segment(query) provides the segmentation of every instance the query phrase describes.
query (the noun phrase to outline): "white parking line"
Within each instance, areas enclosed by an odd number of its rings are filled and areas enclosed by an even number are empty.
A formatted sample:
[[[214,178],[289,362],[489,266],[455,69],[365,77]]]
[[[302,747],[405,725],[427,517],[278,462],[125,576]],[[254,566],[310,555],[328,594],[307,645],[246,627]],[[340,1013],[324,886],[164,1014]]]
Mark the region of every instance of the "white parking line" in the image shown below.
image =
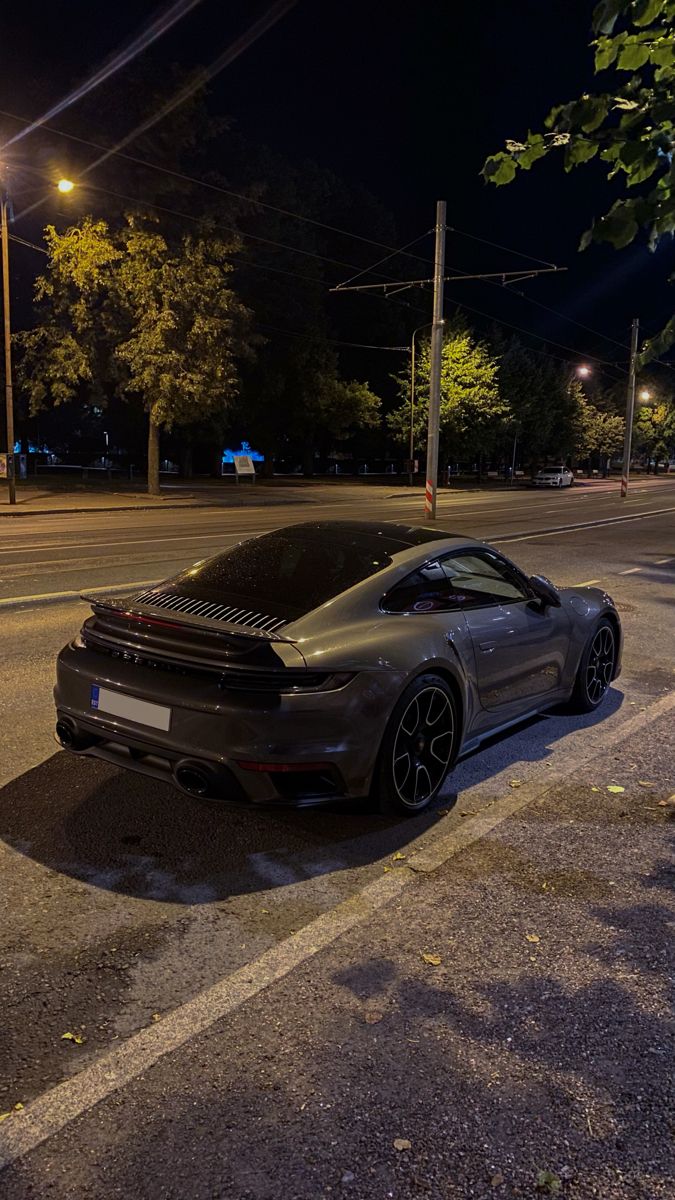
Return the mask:
[[[675,561],[675,558],[671,557],[665,557],[667,558],[662,558],[658,560],[655,560],[655,565],[661,565],[669,563]]]
[[[442,819],[437,828],[449,830],[431,838],[423,834],[405,865],[373,881],[332,910],[327,911],[247,965],[229,975],[170,1012],[157,1023],[140,1030],[122,1044],[11,1115],[0,1127],[0,1171],[33,1150],[72,1122],[140,1076],[167,1055],[181,1048],[335,941],[396,899],[412,881],[413,873],[435,871],[457,853],[482,838],[503,821],[576,775],[582,766],[650,724],[675,707],[675,692],[671,692],[632,718],[621,720],[591,756],[585,751],[564,757],[565,770],[548,772],[542,788],[540,775],[517,792],[493,803],[465,824],[448,828],[449,818]]]
[[[575,583],[569,586],[576,587],[581,587],[590,586],[601,582],[601,579],[591,579],[591,580],[580,582],[582,583]]]
[[[640,572],[643,568],[638,566],[620,571],[618,574],[622,575],[626,575]]]

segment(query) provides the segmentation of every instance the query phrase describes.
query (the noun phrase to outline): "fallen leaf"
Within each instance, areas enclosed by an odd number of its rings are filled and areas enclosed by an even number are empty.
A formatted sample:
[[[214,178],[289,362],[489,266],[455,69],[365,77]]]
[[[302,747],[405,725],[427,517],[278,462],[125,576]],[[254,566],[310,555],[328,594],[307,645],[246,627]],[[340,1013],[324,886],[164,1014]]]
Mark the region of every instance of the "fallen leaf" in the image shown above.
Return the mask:
[[[154,1012],[156,1013],[153,1013],[151,1018],[153,1022],[157,1022],[161,1020],[161,1014],[158,1012]]]
[[[264,908],[262,910],[261,908],[261,913],[265,915],[269,915],[270,912],[271,911]]]
[[[383,1020],[384,1013],[378,1010],[368,1010],[365,1014],[365,1022],[368,1024],[375,1024]]]
[[[411,1143],[409,1139],[403,1138],[396,1138],[393,1142],[394,1148],[398,1151],[405,1151],[411,1149]]]
[[[532,933],[530,934],[526,934],[526,940],[531,943],[540,943],[540,935]]]
[[[654,782],[642,780],[638,781],[639,786],[646,787],[653,787],[657,785]]]
[[[61,1036],[61,1040],[66,1040],[71,1041],[78,1045],[82,1044],[87,1040],[84,1036],[80,1034],[75,1034],[71,1032],[66,1032]]]
[[[0,1123],[7,1119],[8,1118],[12,1115],[12,1111],[5,1111],[7,1112],[0,1113]]]
[[[398,851],[393,854],[392,859],[394,861],[400,861],[405,859],[406,855],[399,851]]]
[[[607,785],[608,792],[616,794],[625,792],[625,788],[623,786],[611,784],[612,785]]]
[[[497,1172],[490,1178],[490,1183],[493,1188],[496,1188],[502,1185],[505,1181],[503,1174],[501,1172]]]
[[[435,966],[440,965],[442,960],[440,955],[435,954],[431,953],[422,953],[421,957],[424,962],[430,965],[434,965]]]
[[[523,785],[523,781],[518,779],[514,779],[509,782],[509,786],[512,788],[517,788]]]
[[[388,872],[392,870],[393,868],[389,865],[384,865],[383,870],[385,871],[383,872]]]
[[[450,810],[447,808],[442,808],[437,810],[439,816],[444,816],[449,814]]]
[[[537,1175],[536,1184],[536,1189],[547,1194],[552,1195],[559,1193],[561,1188],[561,1181],[559,1177],[552,1172],[547,1170],[540,1170]]]
[[[591,791],[596,793],[600,791],[600,789],[596,786],[591,786]]]
[[[19,1102],[18,1102],[14,1104],[14,1110],[17,1111],[21,1111],[25,1108],[24,1107],[23,1103]]]

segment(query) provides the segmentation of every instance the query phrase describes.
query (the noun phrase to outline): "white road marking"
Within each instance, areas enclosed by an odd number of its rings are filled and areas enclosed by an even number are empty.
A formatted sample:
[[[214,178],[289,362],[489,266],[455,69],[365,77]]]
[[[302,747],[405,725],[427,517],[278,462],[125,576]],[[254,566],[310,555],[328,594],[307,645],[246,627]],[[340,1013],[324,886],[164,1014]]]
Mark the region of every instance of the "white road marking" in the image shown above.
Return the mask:
[[[626,575],[640,572],[643,568],[638,566],[620,571],[618,574],[622,575]]]
[[[662,558],[658,560],[655,560],[655,565],[661,565],[669,563],[675,560],[673,557],[665,557],[667,558]]]
[[[552,530],[529,533],[515,536],[506,534],[500,537],[486,537],[486,541],[497,543],[501,542],[530,540],[540,537],[560,536],[562,534],[575,532],[613,524],[639,520],[666,513],[675,512],[675,508],[670,507],[665,509],[653,510],[628,516],[608,517],[567,526],[562,526]]]
[[[408,859],[407,865],[379,878],[251,962],[167,1014],[158,1023],[146,1027],[84,1069],[28,1104],[22,1111],[14,1112],[0,1127],[0,1170],[24,1156],[83,1114],[137,1078],[165,1056],[179,1049],[260,993],[396,899],[412,882],[412,873],[434,871],[459,852],[480,839],[512,815],[576,775],[582,765],[593,760],[598,752],[564,756],[565,770],[548,772],[543,788],[537,781],[526,782],[521,789],[495,802],[471,820],[429,840],[428,833],[417,839],[418,848]],[[670,693],[632,718],[621,720],[601,745],[601,753],[634,734],[675,707],[675,692]]]
[[[580,587],[591,586],[595,584],[602,582],[600,579],[591,579],[591,580],[580,582],[582,583],[575,583],[569,586],[576,587]]]

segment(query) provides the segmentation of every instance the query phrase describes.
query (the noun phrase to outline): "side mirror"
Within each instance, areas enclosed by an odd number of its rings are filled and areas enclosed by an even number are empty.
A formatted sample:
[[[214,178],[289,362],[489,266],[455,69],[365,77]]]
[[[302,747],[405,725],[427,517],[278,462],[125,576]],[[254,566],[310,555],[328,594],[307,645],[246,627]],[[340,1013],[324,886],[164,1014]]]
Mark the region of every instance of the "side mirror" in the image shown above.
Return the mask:
[[[561,607],[561,600],[558,591],[552,583],[545,576],[534,575],[529,578],[528,583],[530,588],[536,597],[542,602],[543,606],[548,606]]]

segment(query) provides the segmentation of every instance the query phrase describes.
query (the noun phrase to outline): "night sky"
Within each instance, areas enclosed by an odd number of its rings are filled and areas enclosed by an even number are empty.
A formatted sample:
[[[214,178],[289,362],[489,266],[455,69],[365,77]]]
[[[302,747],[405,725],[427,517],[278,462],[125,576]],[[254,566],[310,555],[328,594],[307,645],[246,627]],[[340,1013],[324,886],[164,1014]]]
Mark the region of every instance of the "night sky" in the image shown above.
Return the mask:
[[[582,0],[485,0],[480,4],[418,0],[403,6],[368,0],[299,0],[298,4],[211,85],[210,108],[231,117],[244,134],[296,160],[312,158],[370,189],[394,214],[401,245],[433,225],[436,198],[448,201],[448,223],[459,229],[569,268],[568,273],[519,285],[529,296],[625,344],[633,315],[640,315],[645,336],[659,328],[673,307],[665,281],[673,247],[664,245],[654,256],[642,245],[618,252],[602,247],[577,255],[578,240],[594,214],[603,213],[616,193],[594,163],[566,176],[558,159],[545,161],[504,189],[489,188],[478,176],[485,157],[540,123],[551,106],[593,87],[589,24],[593,5]],[[58,5],[30,1],[4,8],[0,23],[0,107],[30,118],[70,90],[124,44],[161,5],[125,1],[95,6],[80,0]],[[266,4],[205,0],[147,53],[158,62],[189,68],[210,62],[265,9]],[[448,298],[585,353],[621,362],[628,356],[623,350],[493,285],[465,282],[448,287]],[[452,233],[448,239],[447,264],[465,271],[514,270],[524,260]],[[106,113],[101,111],[99,125],[88,133],[106,143]],[[17,286],[24,286],[31,268],[21,257]],[[119,74],[119,105],[124,105],[125,72]],[[487,318],[475,315],[477,327],[485,327]],[[421,247],[432,255],[430,238]]]

